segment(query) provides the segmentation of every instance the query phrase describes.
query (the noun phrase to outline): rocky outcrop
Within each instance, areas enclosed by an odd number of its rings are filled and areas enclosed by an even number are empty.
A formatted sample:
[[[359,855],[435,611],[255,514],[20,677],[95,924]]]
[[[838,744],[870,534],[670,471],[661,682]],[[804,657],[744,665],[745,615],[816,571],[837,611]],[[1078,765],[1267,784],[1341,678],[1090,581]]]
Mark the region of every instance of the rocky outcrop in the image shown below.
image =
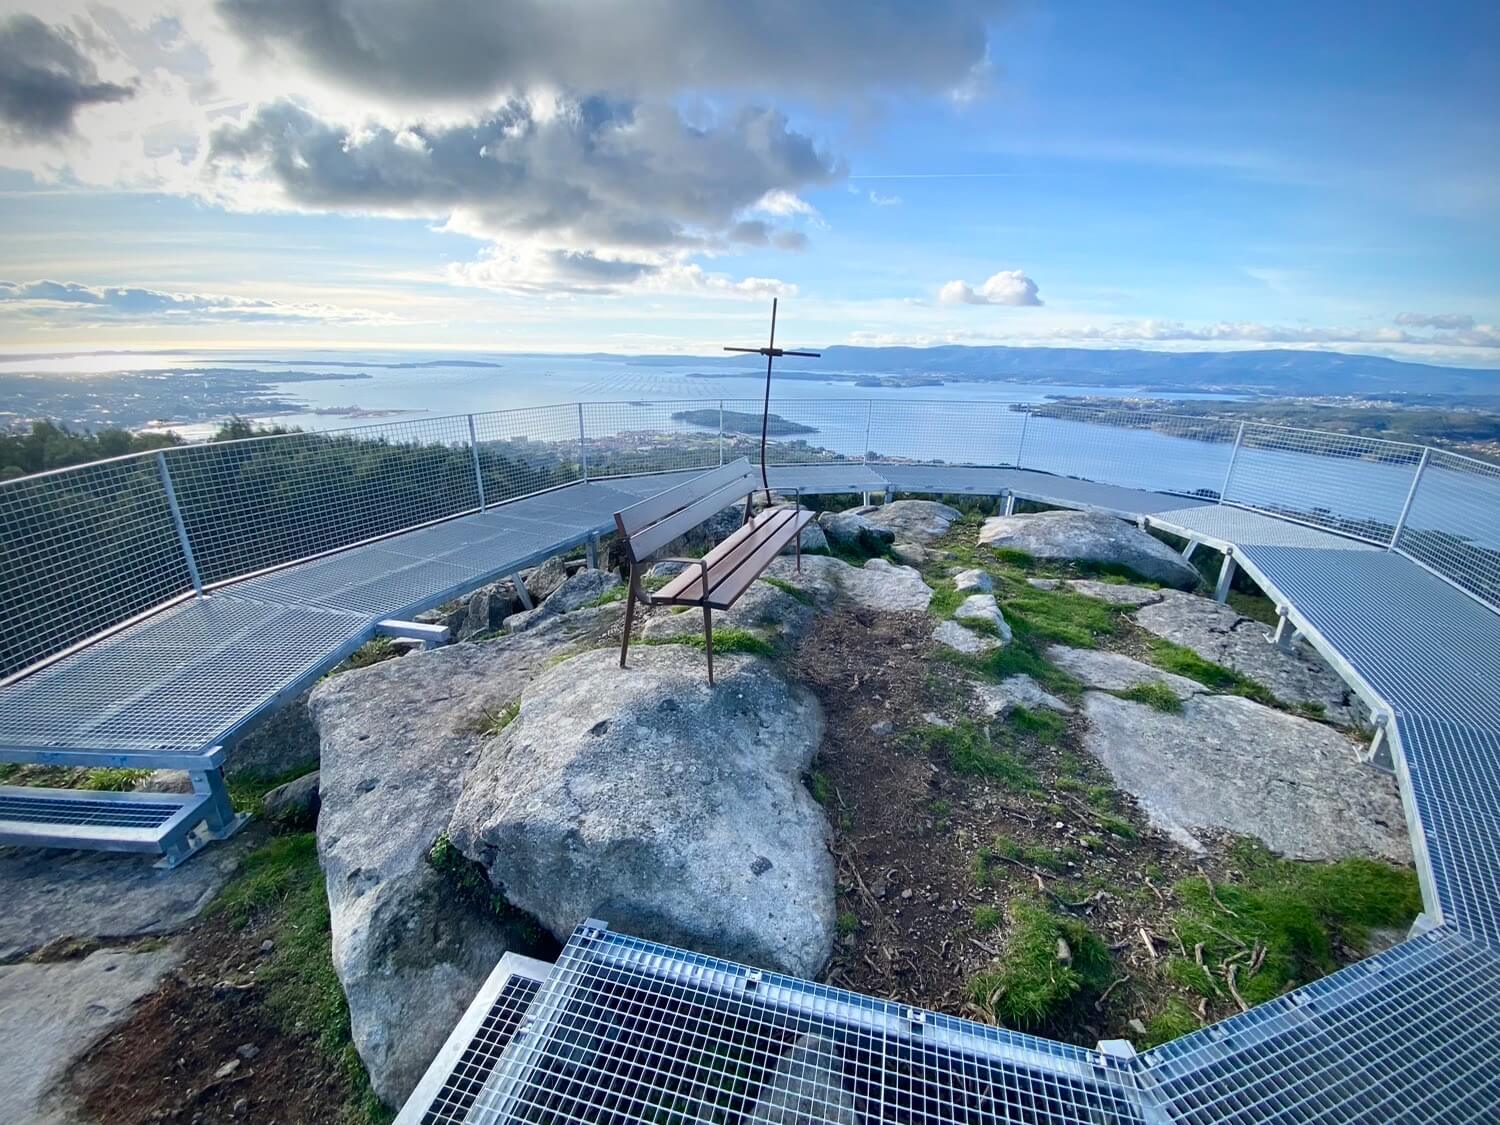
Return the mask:
[[[946,619],[939,622],[935,627],[932,634],[933,640],[965,655],[980,655],[1001,647],[1001,642],[998,637],[975,631],[966,627],[951,619]]]
[[[1207,692],[1208,688],[1194,680],[1164,671],[1119,653],[1079,649],[1053,644],[1045,652],[1047,659],[1087,687],[1115,692],[1127,690],[1145,684],[1154,683],[1166,686],[1181,700]]]
[[[289,827],[308,828],[315,824],[320,806],[319,787],[319,772],[315,770],[266,792],[262,800],[265,817],[277,823]]]
[[[1299,641],[1288,651],[1268,642],[1269,626],[1243,616],[1229,606],[1204,598],[1170,592],[1157,604],[1145,606],[1135,614],[1135,620],[1151,633],[1191,649],[1203,658],[1226,666],[1266,687],[1277,700],[1290,707],[1310,703],[1322,708],[1329,721],[1350,726],[1360,718],[1354,694],[1305,641]]]
[[[867,524],[891,533],[892,541],[925,545],[944,537],[953,522],[962,516],[958,510],[938,502],[925,500],[898,500],[882,505],[851,509],[848,514],[858,514]]]
[[[1184,700],[1181,713],[1167,713],[1101,692],[1088,692],[1082,710],[1088,721],[1084,747],[1108,768],[1118,786],[1134,795],[1154,825],[1188,847],[1201,847],[1192,831],[1207,826],[1259,837],[1274,850],[1290,858],[1328,860],[1360,854],[1409,864],[1411,855],[1400,799],[1390,777],[1357,763],[1352,743],[1336,730],[1233,696],[1193,694]]]
[[[798,574],[791,559],[777,558],[766,573],[808,591],[820,602],[828,603],[841,598],[871,609],[888,611],[925,610],[929,604],[932,592],[916,569],[892,564],[884,559],[871,559],[862,567],[851,566],[839,559],[827,556],[803,556],[802,573]]]
[[[583,569],[568,578],[543,602],[531,610],[511,615],[504,620],[503,627],[507,632],[514,633],[527,631],[551,617],[582,608],[598,600],[604,593],[621,585],[621,579],[616,572],[598,569]]]
[[[494,886],[562,938],[589,915],[604,918],[624,931],[804,976],[815,976],[830,954],[834,931],[834,884],[826,821],[800,780],[821,741],[821,713],[812,695],[783,681],[766,661],[748,656],[721,657],[715,687],[707,685],[699,653],[670,644],[632,651],[630,668],[622,671],[612,650],[587,653],[552,667],[524,690],[516,719],[489,745],[468,781],[448,831],[454,844],[486,869]]]
[[[1068,511],[1050,511],[1038,513],[988,518],[982,526],[978,544],[992,548],[1018,550],[1038,559],[1071,560],[1125,567],[1144,578],[1189,591],[1199,583],[1199,573],[1170,547],[1133,525],[1106,515]]]
[[[808,600],[803,600],[766,581],[755,581],[731,608],[713,612],[714,629],[744,629],[769,639],[783,638],[794,641],[804,635],[813,622],[816,612]],[[702,611],[697,608],[678,613],[664,607],[652,613],[642,630],[642,636],[648,639],[685,635],[700,635],[703,629]]]
[[[488,642],[447,646],[342,674],[321,683],[309,702],[322,744],[318,846],[329,894],[334,967],[349,1001],[353,1039],[377,1093],[389,1104],[399,1104],[408,1094],[481,983],[505,950],[534,951],[531,934],[462,897],[428,861],[429,850],[444,829],[498,717],[532,676],[563,653],[619,635],[622,607],[614,605],[557,616],[529,632]]]
[[[111,1028],[127,1017],[133,1003],[150,993],[181,960],[180,952],[171,946],[144,951],[99,950],[79,960],[0,966],[0,1121],[33,1125],[63,1125],[85,1119],[71,1104],[61,1083],[72,1063]]]
[[[1064,589],[1114,605],[1124,607],[1138,607],[1161,602],[1165,595],[1161,590],[1135,585],[1086,579],[1070,580],[1030,578],[1027,583],[1036,588],[1048,590]]]
[[[920,567],[927,562],[929,552],[920,545],[913,543],[897,542],[890,549],[891,557],[897,562],[905,566]]]
[[[1015,674],[997,683],[975,681],[971,686],[975,699],[984,715],[989,718],[1003,717],[1019,706],[1032,710],[1044,709],[1066,714],[1074,712],[1072,706],[1046,691],[1029,675]]]
[[[878,554],[895,540],[895,533],[888,529],[876,526],[862,514],[867,509],[856,509],[844,512],[821,512],[817,518],[830,546],[852,552],[867,554]]]
[[[955,591],[962,594],[989,593],[993,592],[993,582],[989,574],[982,569],[965,569],[955,574],[953,579]]]
[[[226,776],[267,777],[284,776],[292,770],[318,761],[318,735],[306,708],[307,698],[305,694],[268,713],[259,720],[229,748],[225,766]]]
[[[970,595],[954,609],[954,618],[962,624],[983,626],[988,630],[992,630],[1002,645],[1011,643],[1012,637],[1012,630],[1003,615],[993,594],[981,593]]]

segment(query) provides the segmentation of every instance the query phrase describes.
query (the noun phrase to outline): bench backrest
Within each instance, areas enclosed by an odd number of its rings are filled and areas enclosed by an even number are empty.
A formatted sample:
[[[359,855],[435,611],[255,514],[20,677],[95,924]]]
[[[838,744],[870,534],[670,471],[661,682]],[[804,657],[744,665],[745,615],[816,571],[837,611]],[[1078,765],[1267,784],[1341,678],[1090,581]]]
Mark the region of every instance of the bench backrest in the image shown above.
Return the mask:
[[[616,513],[615,518],[617,530],[627,544],[631,559],[641,563],[666,545],[701,524],[726,507],[741,501],[760,486],[758,473],[745,457],[719,468],[703,474]]]

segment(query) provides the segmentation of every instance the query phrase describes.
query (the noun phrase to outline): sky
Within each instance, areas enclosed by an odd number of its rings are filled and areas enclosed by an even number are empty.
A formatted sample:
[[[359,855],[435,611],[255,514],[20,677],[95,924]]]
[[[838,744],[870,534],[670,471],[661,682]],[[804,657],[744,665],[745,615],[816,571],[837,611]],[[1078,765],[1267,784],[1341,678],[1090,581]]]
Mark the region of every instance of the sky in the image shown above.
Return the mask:
[[[1500,6],[1476,3],[998,3],[991,0],[432,0],[0,0],[0,348],[13,352],[190,347],[394,347],[525,351],[704,352],[763,336],[770,296],[780,297],[787,345],[972,343],[1203,348],[1315,347],[1469,366],[1500,366]]]

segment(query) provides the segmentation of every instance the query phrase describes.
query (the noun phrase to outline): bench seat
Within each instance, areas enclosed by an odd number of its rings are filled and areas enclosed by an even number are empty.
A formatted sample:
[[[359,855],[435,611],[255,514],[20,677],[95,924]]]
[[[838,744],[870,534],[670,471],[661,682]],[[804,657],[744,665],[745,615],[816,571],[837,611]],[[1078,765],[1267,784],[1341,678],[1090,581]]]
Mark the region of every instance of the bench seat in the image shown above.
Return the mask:
[[[705,555],[702,561],[707,566],[708,588],[705,598],[702,570],[697,566],[689,566],[653,595],[652,601],[659,604],[704,605],[717,609],[729,609],[768,566],[814,518],[813,512],[786,508],[776,508],[761,512]]]

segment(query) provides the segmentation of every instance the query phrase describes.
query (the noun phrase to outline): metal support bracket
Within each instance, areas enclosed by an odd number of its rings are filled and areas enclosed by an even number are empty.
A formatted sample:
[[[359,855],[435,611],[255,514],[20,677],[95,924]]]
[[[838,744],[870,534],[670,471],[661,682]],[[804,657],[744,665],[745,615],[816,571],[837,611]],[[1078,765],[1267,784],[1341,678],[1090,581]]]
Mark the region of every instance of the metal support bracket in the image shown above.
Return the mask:
[[[1006,492],[1004,496],[1003,515],[1008,517],[1013,515],[1015,506],[1016,498],[1013,492]]]
[[[1267,635],[1266,639],[1270,643],[1274,644],[1283,651],[1291,651],[1294,642],[1300,637],[1300,633],[1296,628],[1290,617],[1289,607],[1285,605],[1279,605],[1277,609],[1278,621],[1273,633]]]
[[[1382,713],[1374,716],[1376,728],[1374,736],[1368,749],[1359,756],[1363,763],[1393,774],[1395,769],[1388,729],[1392,719],[1388,713]]]
[[[1190,561],[1198,548],[1201,544],[1199,540],[1190,538],[1181,553],[1181,557],[1186,561]]]
[[[209,798],[201,807],[202,817],[199,826],[192,831],[168,841],[164,841],[162,858],[154,866],[161,869],[173,869],[204,848],[209,842],[227,840],[249,821],[249,814],[235,812],[224,781],[222,769],[216,768],[208,771],[190,771],[189,776],[195,793]]]
[[[586,543],[586,565],[588,570],[595,570],[599,569],[598,562],[598,555],[599,539],[597,534],[591,534]]]
[[[1224,556],[1215,590],[1214,599],[1220,603],[1226,603],[1237,568],[1237,564],[1232,549],[1224,551]]]
[[[447,626],[396,619],[386,619],[376,623],[376,634],[399,639],[419,641],[424,648],[431,648],[447,643],[450,635]]]
[[[518,596],[526,610],[534,609],[534,604],[522,578],[518,572],[512,572],[509,576],[510,581],[514,584]]]

